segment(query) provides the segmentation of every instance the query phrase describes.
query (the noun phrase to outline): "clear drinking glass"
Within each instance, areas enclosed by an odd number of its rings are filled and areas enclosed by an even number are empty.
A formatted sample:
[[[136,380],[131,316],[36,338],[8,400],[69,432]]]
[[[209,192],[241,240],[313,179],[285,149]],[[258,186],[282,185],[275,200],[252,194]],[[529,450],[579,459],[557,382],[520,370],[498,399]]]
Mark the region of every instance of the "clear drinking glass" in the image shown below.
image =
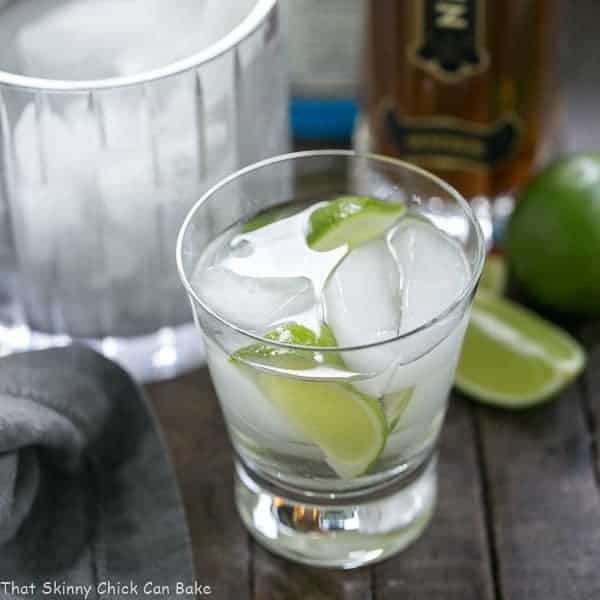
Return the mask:
[[[84,339],[144,380],[171,376],[198,363],[202,356],[186,297],[177,275],[172,251],[181,221],[198,197],[221,178],[244,165],[288,150],[287,86],[276,0],[238,0],[234,3],[217,0],[44,0],[0,0],[0,311],[0,354],[65,343],[72,338]]]
[[[348,151],[313,151],[286,155],[252,165],[226,178],[204,195],[189,213],[180,232],[177,249],[178,268],[192,304],[195,317],[206,346],[208,364],[236,455],[235,494],[239,514],[252,535],[275,553],[309,564],[349,568],[380,560],[406,546],[422,532],[433,512],[437,487],[435,446],[444,416],[471,303],[485,258],[481,230],[468,204],[455,190],[428,172],[394,159]],[[307,346],[274,341],[263,336],[266,332],[244,327],[226,311],[247,311],[251,290],[237,297],[223,288],[223,302],[207,303],[196,274],[199,260],[204,261],[223,232],[234,230],[266,209],[280,205],[307,206],[346,194],[371,196],[390,202],[404,201],[410,215],[456,248],[464,255],[467,276],[460,292],[450,296],[433,318],[402,333],[375,341],[371,338],[353,346]],[[286,417],[292,413],[322,419],[321,406],[335,401],[339,411],[329,422],[316,425],[335,429],[341,442],[357,440],[354,399],[372,415],[395,405],[401,415],[393,425],[385,424],[383,447],[364,473],[353,475],[333,467],[330,458],[319,444],[299,437]],[[414,257],[428,268],[418,271],[423,281],[436,277],[436,255]],[[240,348],[259,347],[266,360],[238,360]],[[268,359],[286,351],[303,361],[297,368]],[[376,310],[377,299],[366,283],[360,290],[360,278],[367,277],[366,270],[357,274],[360,292]],[[272,264],[283,273],[296,268],[285,255],[272,257]],[[274,395],[269,390],[292,390],[293,399]]]

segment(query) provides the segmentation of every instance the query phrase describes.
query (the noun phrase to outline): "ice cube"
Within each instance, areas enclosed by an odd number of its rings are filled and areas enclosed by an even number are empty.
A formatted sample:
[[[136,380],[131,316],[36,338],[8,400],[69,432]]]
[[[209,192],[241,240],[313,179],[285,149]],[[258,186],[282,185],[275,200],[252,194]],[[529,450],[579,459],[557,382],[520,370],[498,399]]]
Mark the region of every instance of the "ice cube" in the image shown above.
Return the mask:
[[[460,295],[468,283],[470,270],[463,251],[458,244],[431,224],[414,218],[407,218],[400,223],[390,238],[390,247],[401,269],[402,275],[402,307],[401,332],[408,332],[431,320],[450,306]]]
[[[339,346],[355,346],[390,338],[397,334],[400,324],[400,279],[396,263],[383,240],[375,240],[353,250],[341,263],[334,272],[326,286],[324,295],[326,320],[332,329]],[[388,366],[390,359],[385,348],[376,348],[346,353],[345,360],[351,369],[366,373],[375,373],[381,371]]]
[[[7,11],[5,16],[15,20],[16,44],[21,71],[28,75],[56,79],[92,79],[103,78],[117,75],[115,61],[128,45],[135,45],[140,33],[150,27],[152,12],[139,10],[138,2],[124,2],[116,0],[87,0],[76,2],[44,2],[40,10],[37,0],[18,2],[15,10]]]
[[[360,345],[379,340],[389,339],[418,327],[448,308],[467,283],[469,270],[462,250],[443,234],[430,225],[408,217],[387,241],[379,240],[355,249],[337,269],[327,286],[325,295],[327,319],[340,345]],[[456,355],[457,347],[454,337],[444,340],[456,326],[463,314],[456,310],[452,315],[423,331],[406,338],[365,349],[343,352],[344,361],[351,370],[363,373],[375,373],[375,377],[353,384],[362,392],[377,396],[415,385]],[[456,334],[459,343],[462,335]]]
[[[386,385],[386,393],[392,393],[410,386],[414,386],[413,394],[401,418],[395,433],[388,438],[384,454],[392,456],[399,454],[410,455],[417,452],[438,433],[445,410],[445,402],[454,378],[454,373],[459,356],[459,350],[468,322],[469,315],[467,311],[448,336],[444,339],[431,351],[408,365],[401,365],[396,367]]]
[[[140,72],[186,58],[211,46],[219,41],[243,20],[255,4],[255,0],[236,0],[235,5],[217,0],[178,0],[176,5],[170,0],[138,0],[130,3],[135,5],[136,12],[149,11],[154,25],[147,27],[144,38],[140,37],[136,44],[129,44],[116,60],[117,69],[120,74],[127,74]]]
[[[307,442],[305,436],[277,408],[260,389],[252,377],[252,371],[231,361],[228,354],[214,342],[204,336],[207,360],[213,382],[224,411],[232,423],[243,430],[250,428],[250,433],[256,438],[261,439],[266,437],[271,444],[276,441],[282,443],[294,441]]]
[[[312,284],[308,279],[300,277],[281,278],[273,277],[248,277],[240,275],[220,266],[200,268],[194,273],[191,283],[206,304],[225,319],[245,329],[263,334],[275,324],[285,321],[300,320],[299,315],[310,313],[316,308],[316,298]],[[316,327],[313,323],[308,323],[308,326]]]
[[[383,240],[375,240],[354,250],[346,257],[333,274],[326,287],[327,319],[335,329],[339,329],[338,342],[343,345],[360,345],[394,335],[398,330],[400,323],[400,282],[397,267]],[[352,322],[352,328],[344,328],[333,323]]]

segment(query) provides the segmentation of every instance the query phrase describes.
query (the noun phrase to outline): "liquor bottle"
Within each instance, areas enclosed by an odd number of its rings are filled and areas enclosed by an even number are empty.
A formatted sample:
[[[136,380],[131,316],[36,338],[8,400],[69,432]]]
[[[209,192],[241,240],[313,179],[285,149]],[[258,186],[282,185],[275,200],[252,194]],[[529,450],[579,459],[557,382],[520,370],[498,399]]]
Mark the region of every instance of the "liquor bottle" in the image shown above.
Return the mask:
[[[435,172],[455,186],[467,197],[479,196],[494,197],[517,188],[553,148],[560,118],[560,105],[553,78],[558,44],[556,22],[560,0],[368,0],[362,95],[365,131],[356,138],[375,151],[403,158]]]

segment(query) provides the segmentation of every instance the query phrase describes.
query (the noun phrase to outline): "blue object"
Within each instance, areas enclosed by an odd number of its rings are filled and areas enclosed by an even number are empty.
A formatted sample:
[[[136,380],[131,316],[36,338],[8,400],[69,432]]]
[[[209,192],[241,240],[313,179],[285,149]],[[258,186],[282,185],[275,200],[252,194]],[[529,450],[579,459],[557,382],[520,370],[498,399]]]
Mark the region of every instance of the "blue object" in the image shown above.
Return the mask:
[[[297,139],[328,139],[345,140],[351,137],[358,108],[357,99],[351,98],[316,99],[294,98],[290,102],[290,119],[293,135]]]

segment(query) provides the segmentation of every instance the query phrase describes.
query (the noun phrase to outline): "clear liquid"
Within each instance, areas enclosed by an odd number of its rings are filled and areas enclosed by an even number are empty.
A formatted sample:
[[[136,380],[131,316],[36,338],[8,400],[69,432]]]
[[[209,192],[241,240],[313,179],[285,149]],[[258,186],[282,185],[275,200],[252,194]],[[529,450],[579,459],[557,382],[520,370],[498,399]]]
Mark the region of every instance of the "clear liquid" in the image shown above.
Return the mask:
[[[302,351],[303,369],[284,366],[270,359],[231,361],[231,355],[254,342],[250,338],[228,340],[226,335],[205,335],[208,363],[236,451],[248,465],[275,480],[303,489],[326,490],[351,490],[415,469],[431,450],[441,426],[461,342],[467,322],[467,314],[456,314],[416,335],[371,348],[340,352],[341,363],[328,360],[328,351]],[[331,329],[339,346],[357,346],[388,339],[422,325],[450,305],[468,283],[470,270],[463,251],[455,241],[429,223],[409,212],[377,239],[350,251],[346,245],[327,252],[315,252],[305,242],[308,219],[319,203],[262,228],[245,233],[240,223],[217,238],[200,259],[192,283],[206,303],[230,323],[262,336],[280,324],[299,323],[318,335],[325,324]],[[350,392],[374,399],[387,422],[384,430],[385,443],[375,462],[351,477],[331,460],[330,452],[276,403],[262,384],[265,372],[272,377],[317,383],[334,382]],[[392,410],[394,395],[412,388],[410,399],[398,417]],[[357,434],[349,424],[348,439]]]

